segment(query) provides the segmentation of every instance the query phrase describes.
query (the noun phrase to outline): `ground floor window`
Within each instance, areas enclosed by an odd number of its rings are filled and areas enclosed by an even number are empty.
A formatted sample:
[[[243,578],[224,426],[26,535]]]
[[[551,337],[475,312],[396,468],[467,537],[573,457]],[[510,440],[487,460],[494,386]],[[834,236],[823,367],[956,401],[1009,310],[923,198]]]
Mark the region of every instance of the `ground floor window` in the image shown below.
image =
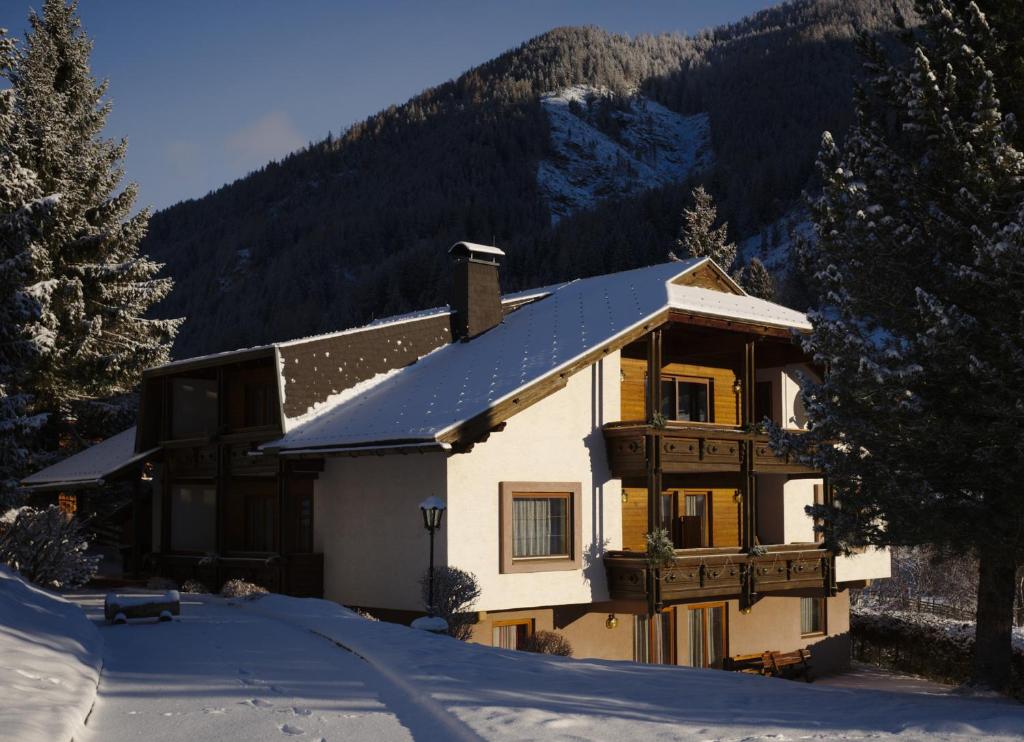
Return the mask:
[[[195,484],[175,483],[170,486],[170,538],[171,550],[177,552],[189,552],[210,553],[216,551],[216,488],[211,484]]]
[[[727,644],[726,604],[717,604],[688,607],[687,612],[687,634],[690,666],[702,668],[721,668],[725,657]]]
[[[656,664],[675,664],[673,609],[668,609],[654,616],[640,615],[635,616],[633,649],[634,662]]]
[[[816,635],[825,633],[825,598],[805,597],[801,599],[801,635],[805,636]]]
[[[519,649],[525,640],[533,634],[533,619],[520,619],[518,620],[498,621],[493,624],[492,631],[492,646],[507,649]]]
[[[224,522],[224,548],[227,553],[264,553],[277,551],[278,485],[274,478],[235,478],[227,482],[225,497]]]

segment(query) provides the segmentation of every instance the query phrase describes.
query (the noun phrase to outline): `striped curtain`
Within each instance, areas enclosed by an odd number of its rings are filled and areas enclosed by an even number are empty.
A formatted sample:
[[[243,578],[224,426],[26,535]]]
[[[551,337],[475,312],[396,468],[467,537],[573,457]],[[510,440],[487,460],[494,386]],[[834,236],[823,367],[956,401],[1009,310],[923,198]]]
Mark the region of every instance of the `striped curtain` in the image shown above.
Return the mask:
[[[514,498],[513,503],[513,557],[536,557],[568,554],[567,541],[567,498]]]
[[[808,634],[820,633],[822,631],[821,620],[821,600],[817,598],[809,598],[805,597],[801,599],[801,634]]]

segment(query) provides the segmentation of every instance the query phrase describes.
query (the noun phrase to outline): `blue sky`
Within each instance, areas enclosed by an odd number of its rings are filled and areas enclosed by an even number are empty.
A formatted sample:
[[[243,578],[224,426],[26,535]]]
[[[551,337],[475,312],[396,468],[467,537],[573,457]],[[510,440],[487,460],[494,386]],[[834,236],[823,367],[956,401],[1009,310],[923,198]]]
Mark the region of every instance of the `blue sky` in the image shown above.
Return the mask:
[[[140,203],[162,208],[185,198],[197,197],[311,141],[316,141],[393,103],[401,103],[423,89],[457,76],[463,71],[556,26],[591,24],[630,35],[671,31],[690,33],[736,19],[774,3],[769,0],[656,0],[646,2],[587,0],[524,0],[520,2],[348,2],[324,0],[81,0],[79,9],[86,31],[95,41],[92,65],[95,76],[109,79],[113,110],[106,129],[109,136],[128,137],[127,176],[140,184]],[[41,0],[3,0],[0,4],[0,26],[19,34],[25,30],[28,8],[41,6]]]

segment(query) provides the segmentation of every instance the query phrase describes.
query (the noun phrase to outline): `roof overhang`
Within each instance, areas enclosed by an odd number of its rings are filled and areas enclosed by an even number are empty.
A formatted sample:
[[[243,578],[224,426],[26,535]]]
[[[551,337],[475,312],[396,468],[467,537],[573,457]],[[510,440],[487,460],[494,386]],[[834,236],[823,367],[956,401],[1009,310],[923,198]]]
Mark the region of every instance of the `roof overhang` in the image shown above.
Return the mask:
[[[158,446],[138,453],[134,449],[136,429],[133,427],[39,471],[23,479],[20,484],[23,489],[30,491],[47,491],[79,489],[98,486],[125,476],[131,469],[158,451]]]

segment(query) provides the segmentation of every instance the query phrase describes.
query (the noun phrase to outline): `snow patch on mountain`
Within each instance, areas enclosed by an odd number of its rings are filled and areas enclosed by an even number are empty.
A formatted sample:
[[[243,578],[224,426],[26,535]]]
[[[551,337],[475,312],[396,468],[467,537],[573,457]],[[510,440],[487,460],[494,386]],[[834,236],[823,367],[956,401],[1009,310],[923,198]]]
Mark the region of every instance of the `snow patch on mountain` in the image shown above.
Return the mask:
[[[555,222],[573,212],[591,208],[603,199],[613,196],[633,196],[647,190],[678,182],[709,166],[714,161],[710,145],[710,125],[707,113],[684,116],[638,94],[616,98],[607,90],[579,84],[541,97],[541,104],[548,116],[553,156],[539,163],[537,174],[538,184]]]
[[[814,239],[814,229],[809,214],[805,208],[799,207],[790,211],[778,220],[761,228],[759,232],[739,242],[737,254],[737,263],[745,265],[754,257],[758,257],[772,273],[780,275],[792,268],[796,242],[800,239]]]

